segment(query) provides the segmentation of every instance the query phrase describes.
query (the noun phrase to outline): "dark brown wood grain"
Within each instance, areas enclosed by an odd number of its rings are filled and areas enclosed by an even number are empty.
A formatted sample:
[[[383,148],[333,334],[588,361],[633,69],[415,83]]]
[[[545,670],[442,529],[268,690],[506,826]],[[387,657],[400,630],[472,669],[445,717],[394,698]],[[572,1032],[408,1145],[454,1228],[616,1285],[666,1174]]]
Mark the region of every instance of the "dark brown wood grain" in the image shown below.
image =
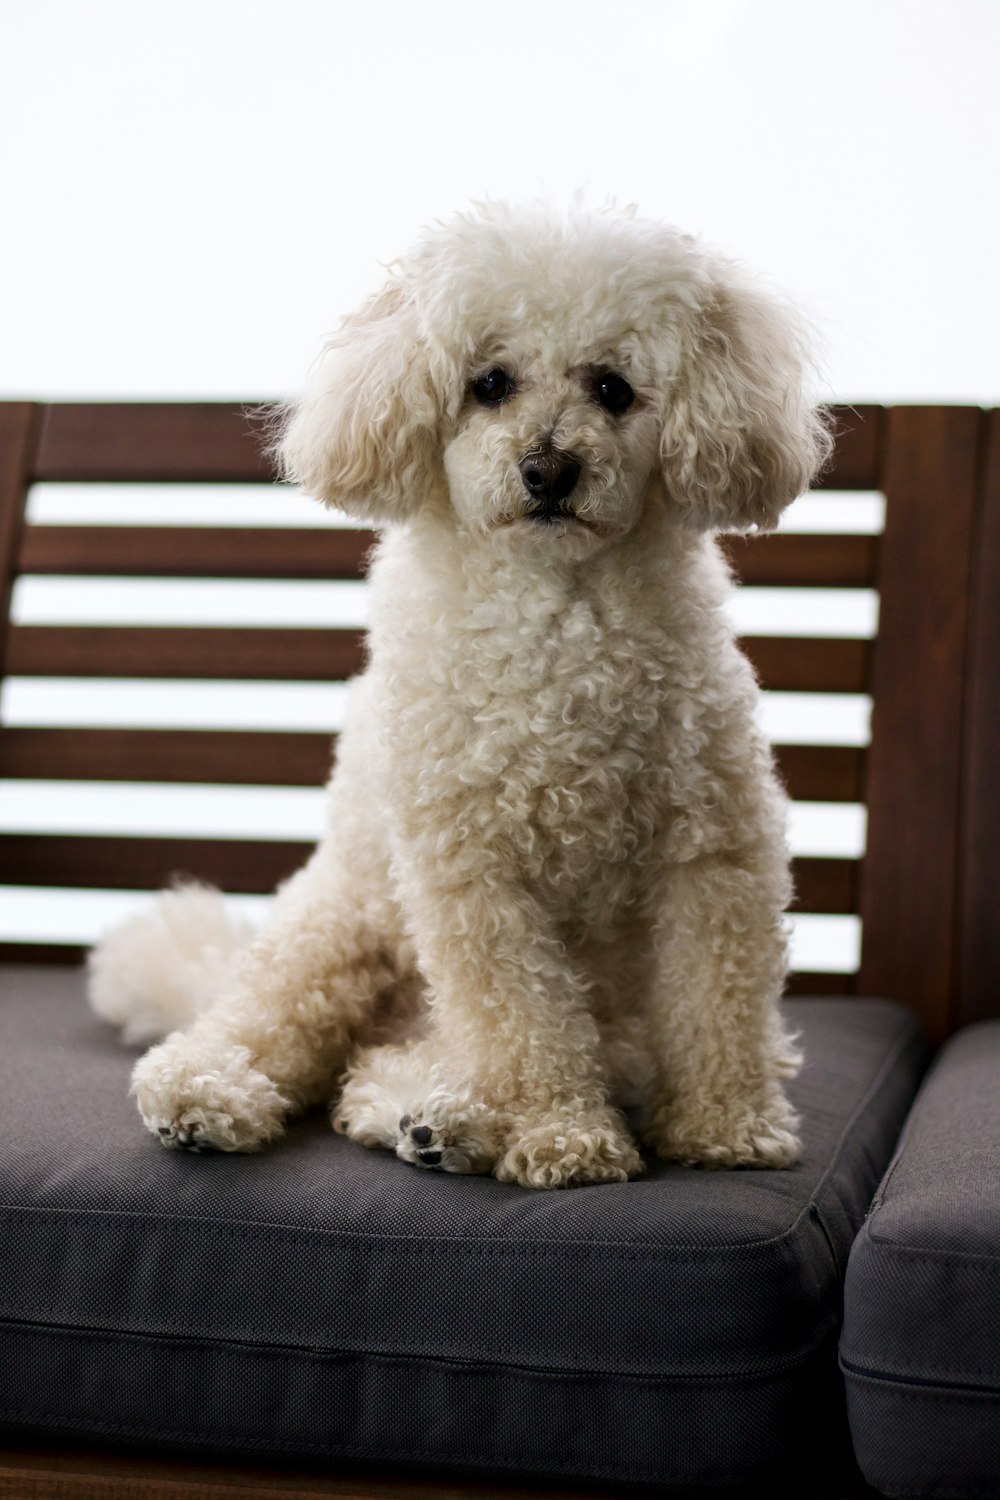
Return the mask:
[[[274,478],[273,464],[266,455],[268,425],[258,414],[277,409],[266,403],[163,402],[93,403],[54,403],[44,407],[40,443],[32,477],[42,480],[184,482],[267,482]],[[837,441],[833,462],[819,481],[821,487],[850,490],[878,488],[878,456],[883,415],[880,407],[831,407]]]
[[[789,997],[853,996],[857,994],[857,975],[853,973],[842,973],[795,971],[789,974],[784,993]]]
[[[220,403],[135,403],[53,403],[42,408],[38,446],[32,478],[45,481],[270,482],[275,478],[274,466],[266,453],[267,425],[254,414],[263,408]]]
[[[6,881],[18,885],[95,889],[156,890],[178,879],[198,879],[235,893],[267,894],[303,864],[313,846],[297,841],[246,841],[184,838],[0,834],[0,864]]]
[[[837,405],[829,408],[835,440],[835,449],[832,461],[817,483],[816,488],[850,490],[880,490],[881,484],[882,451],[886,424],[886,408],[872,405],[845,406]]]
[[[795,534],[789,533],[750,537],[727,536],[723,539],[723,549],[737,577],[743,585],[778,587],[871,587],[877,573],[878,537],[869,535],[833,534]]]
[[[773,690],[829,692],[865,692],[868,680],[868,664],[871,642],[865,639],[758,636],[742,638],[741,644],[755,668],[762,687]]]
[[[330,774],[336,739],[324,734],[207,730],[37,728],[0,726],[0,776],[13,778],[296,786],[322,786]]]
[[[52,626],[12,626],[7,661],[9,674],[53,676],[119,676],[232,679],[342,680],[360,670],[364,663],[364,633],[359,630],[342,630],[187,627]],[[866,688],[869,641],[853,639],[746,637],[742,643],[766,689],[860,693]]]
[[[47,525],[25,527],[18,566],[23,573],[50,574],[348,579],[363,577],[375,533],[334,528],[279,528]],[[741,583],[756,586],[870,587],[876,574],[878,537],[863,535],[787,535],[724,539],[724,550]]]
[[[852,859],[825,857],[799,857],[791,862],[796,895],[791,908],[794,912],[823,914],[849,914],[858,912],[860,862]]]
[[[830,802],[858,802],[863,800],[864,750],[854,746],[779,745],[774,747],[779,772],[788,793],[794,800]]]
[[[303,863],[312,846],[299,841],[244,840],[113,836],[0,834],[0,863],[6,880],[18,885],[100,889],[153,890],[184,876],[204,880],[233,892],[268,893]],[[807,858],[794,861],[797,912],[849,913],[856,909],[857,861],[838,859]]]
[[[68,966],[80,965],[84,960],[88,950],[81,944],[72,944],[0,941],[0,964],[33,964]]]
[[[39,728],[11,726],[0,728],[0,776],[14,778],[263,785],[321,786],[329,775],[336,739],[324,734],[237,731],[104,728]],[[845,802],[862,800],[863,751],[853,747],[795,745],[774,747],[779,770],[790,797],[799,800]]]
[[[9,674],[52,676],[108,676],[163,678],[340,681],[354,674],[364,666],[364,634],[359,630],[169,627],[57,626],[12,626],[7,650]]]
[[[987,417],[982,489],[974,541],[970,602],[969,656],[961,808],[962,856],[959,877],[959,950],[956,997],[951,1020],[956,1026],[1000,1013],[1000,411],[993,410]]]
[[[888,505],[882,551],[880,629],[873,665],[874,714],[867,780],[869,830],[862,884],[863,947],[861,981],[862,992],[892,996],[916,1006],[935,1041],[948,1031],[956,964],[956,899],[966,653],[971,556],[984,416],[978,409],[908,407],[889,410],[883,483]]]
[[[19,566],[22,573],[117,576],[244,578],[358,579],[364,576],[366,561],[375,539],[372,532],[340,529],[136,526],[28,526],[22,538]]]
[[[20,543],[38,410],[32,403],[0,403],[0,679],[4,675],[11,594]]]
[[[0,963],[19,964],[42,964],[69,967],[82,965],[86,957],[87,947],[77,944],[0,942]],[[785,993],[790,997],[837,996],[851,996],[857,993],[857,974],[804,971],[794,971],[789,975]]]

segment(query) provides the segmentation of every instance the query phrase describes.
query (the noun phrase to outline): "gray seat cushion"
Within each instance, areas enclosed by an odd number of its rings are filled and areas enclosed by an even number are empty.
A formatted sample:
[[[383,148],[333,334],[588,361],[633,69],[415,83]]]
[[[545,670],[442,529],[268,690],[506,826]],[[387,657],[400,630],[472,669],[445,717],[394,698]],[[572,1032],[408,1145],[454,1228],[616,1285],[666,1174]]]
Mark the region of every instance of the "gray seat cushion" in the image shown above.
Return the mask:
[[[852,1433],[859,1462],[870,1482],[889,1495],[979,1497],[1000,1495],[1000,1021],[988,1021],[962,1031],[944,1048],[916,1101],[896,1157],[886,1175],[850,1258],[841,1357],[846,1380]]]
[[[740,1482],[762,1477],[821,1441],[826,1464],[836,1423],[842,1277],[851,1241],[889,1157],[926,1061],[915,1020],[895,1004],[818,999],[790,1005],[809,1060],[793,1091],[805,1118],[806,1156],[794,1170],[707,1172],[657,1164],[637,1182],[546,1195],[482,1179],[424,1173],[333,1135],[321,1113],[299,1120],[276,1147],[257,1156],[168,1154],[142,1128],[126,1091],[132,1057],[87,1011],[78,973],[9,969],[2,980],[0,1032],[0,1421],[12,1428],[202,1448],[446,1466],[469,1472],[679,1485]]]

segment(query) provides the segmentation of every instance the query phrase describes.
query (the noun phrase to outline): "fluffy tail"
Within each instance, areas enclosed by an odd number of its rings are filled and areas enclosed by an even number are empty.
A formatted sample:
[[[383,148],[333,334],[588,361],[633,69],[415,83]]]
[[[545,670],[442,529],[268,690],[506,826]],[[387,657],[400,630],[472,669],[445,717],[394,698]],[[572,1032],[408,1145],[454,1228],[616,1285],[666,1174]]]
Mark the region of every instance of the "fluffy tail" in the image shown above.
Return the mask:
[[[186,885],[161,893],[151,910],[130,919],[107,935],[93,950],[88,959],[89,995],[91,1006],[101,1017],[122,1028],[125,1042],[146,1044],[187,1025],[229,986],[239,954],[254,936],[251,925],[230,917],[219,892],[208,886]]]

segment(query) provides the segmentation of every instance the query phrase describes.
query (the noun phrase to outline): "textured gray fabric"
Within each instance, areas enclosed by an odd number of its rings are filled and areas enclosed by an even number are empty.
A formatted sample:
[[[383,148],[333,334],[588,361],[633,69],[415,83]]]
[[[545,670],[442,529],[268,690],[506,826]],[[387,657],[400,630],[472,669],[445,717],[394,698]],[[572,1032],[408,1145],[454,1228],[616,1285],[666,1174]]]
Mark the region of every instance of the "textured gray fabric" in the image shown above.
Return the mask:
[[[841,1358],[847,1385],[852,1434],[859,1461],[869,1481],[889,1494],[915,1496],[1000,1496],[1000,1021],[988,1021],[961,1031],[942,1052],[918,1096],[894,1160],[883,1181],[850,1257]]]
[[[213,1447],[441,1464],[478,1471],[674,1484],[747,1482],[835,1427],[840,1285],[851,1240],[890,1154],[925,1063],[925,1049],[909,1013],[885,1002],[814,1000],[789,1006],[809,1060],[793,1091],[805,1118],[806,1156],[793,1170],[708,1173],[655,1163],[640,1181],[545,1195],[484,1179],[428,1174],[334,1136],[320,1113],[297,1122],[276,1147],[255,1157],[169,1154],[143,1131],[126,1092],[132,1057],[86,1009],[77,974],[8,969],[0,989],[0,1421],[14,1427]]]

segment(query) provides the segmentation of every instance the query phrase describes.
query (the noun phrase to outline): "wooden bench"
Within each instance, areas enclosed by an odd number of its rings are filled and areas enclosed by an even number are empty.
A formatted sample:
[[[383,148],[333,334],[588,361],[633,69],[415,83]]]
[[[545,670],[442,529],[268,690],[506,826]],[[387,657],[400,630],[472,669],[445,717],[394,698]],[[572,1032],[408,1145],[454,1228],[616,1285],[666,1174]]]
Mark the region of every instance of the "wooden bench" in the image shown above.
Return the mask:
[[[871,745],[778,744],[778,761],[793,800],[866,804],[867,842],[863,858],[798,857],[796,912],[858,916],[862,933],[859,969],[851,973],[796,972],[789,986],[794,994],[885,995],[913,1006],[935,1044],[967,1022],[1000,1013],[1000,799],[993,778],[1000,761],[1000,413],[973,407],[837,408],[837,455],[822,484],[829,491],[879,491],[886,499],[882,534],[780,534],[726,545],[743,583],[778,588],[865,588],[879,593],[879,628],[875,639],[760,635],[743,641],[766,689],[872,696]],[[37,482],[272,484],[254,420],[239,408],[214,404],[4,404],[0,411],[0,678],[133,678],[326,682],[348,678],[362,662],[363,635],[356,629],[18,624],[7,619],[12,586],[20,575],[342,580],[361,578],[371,535],[340,529],[276,528],[142,525],[38,525],[25,518],[26,495]],[[330,749],[327,734],[223,729],[55,727],[0,722],[0,777],[11,779],[319,787],[327,777]],[[309,845],[295,841],[0,832],[0,878],[7,886],[152,891],[181,871],[241,893],[267,893],[302,861]],[[476,1486],[326,1477],[314,1473],[119,1459],[103,1451],[48,1453],[28,1446],[0,1453],[0,1496],[416,1495],[476,1493]],[[7,940],[0,949],[7,961],[79,963],[81,944]]]

